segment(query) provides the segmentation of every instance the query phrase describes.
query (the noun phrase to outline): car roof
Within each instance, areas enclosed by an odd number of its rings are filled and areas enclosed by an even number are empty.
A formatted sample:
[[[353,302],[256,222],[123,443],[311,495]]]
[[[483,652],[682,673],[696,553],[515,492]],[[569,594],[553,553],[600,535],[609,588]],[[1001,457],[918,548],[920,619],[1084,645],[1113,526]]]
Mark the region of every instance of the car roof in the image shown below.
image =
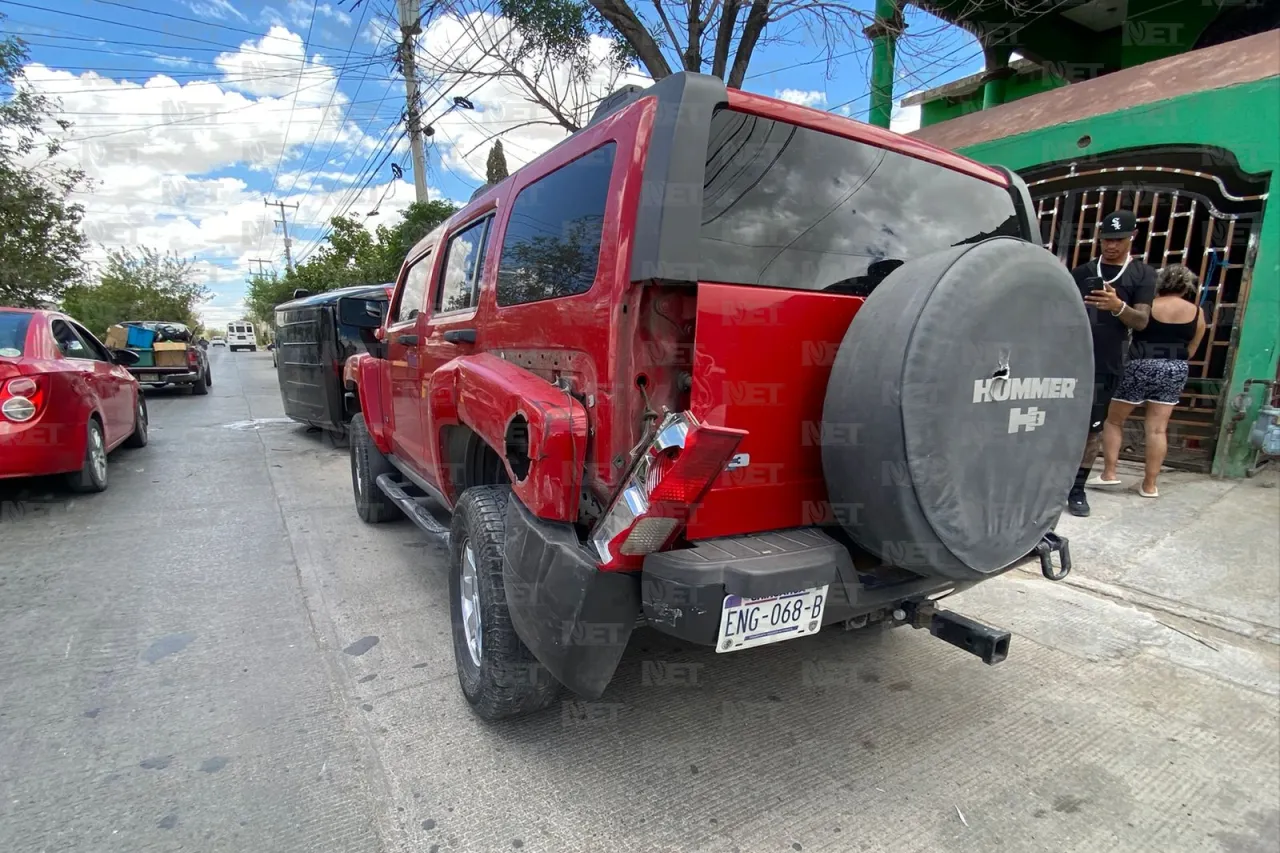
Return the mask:
[[[374,293],[385,296],[388,289],[394,287],[393,282],[374,285],[359,285],[346,287],[298,298],[277,306],[276,310],[326,304],[335,302],[340,298]]]

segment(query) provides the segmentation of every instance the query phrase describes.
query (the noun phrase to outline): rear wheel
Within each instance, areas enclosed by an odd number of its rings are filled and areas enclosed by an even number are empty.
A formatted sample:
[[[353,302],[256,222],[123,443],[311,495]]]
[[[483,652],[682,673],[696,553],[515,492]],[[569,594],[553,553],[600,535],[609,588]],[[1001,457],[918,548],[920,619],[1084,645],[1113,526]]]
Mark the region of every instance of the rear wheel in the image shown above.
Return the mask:
[[[380,523],[403,515],[399,508],[375,483],[378,476],[396,471],[394,467],[374,444],[366,426],[363,416],[358,416],[352,420],[349,430],[351,467],[354,497],[357,513],[366,523]]]
[[[504,486],[480,486],[464,491],[454,511],[450,539],[451,549],[449,575],[451,617],[456,665],[462,692],[476,714],[486,720],[504,719],[543,710],[554,702],[561,687],[518,637],[511,622],[503,576],[506,510],[511,488]]]
[[[139,391],[135,408],[135,426],[133,432],[124,442],[124,446],[130,448],[141,448],[147,445],[149,438],[149,419],[145,397]]]
[[[205,385],[211,386],[212,384],[211,373],[210,369],[206,368],[205,375]]]
[[[108,482],[106,445],[101,424],[96,419],[90,419],[87,428],[86,450],[82,468],[78,472],[68,475],[68,485],[74,491],[82,493],[102,492],[107,488]]]
[[[191,384],[191,393],[195,395],[203,396],[208,394],[208,390],[207,373],[203,373],[197,380],[196,382]]]

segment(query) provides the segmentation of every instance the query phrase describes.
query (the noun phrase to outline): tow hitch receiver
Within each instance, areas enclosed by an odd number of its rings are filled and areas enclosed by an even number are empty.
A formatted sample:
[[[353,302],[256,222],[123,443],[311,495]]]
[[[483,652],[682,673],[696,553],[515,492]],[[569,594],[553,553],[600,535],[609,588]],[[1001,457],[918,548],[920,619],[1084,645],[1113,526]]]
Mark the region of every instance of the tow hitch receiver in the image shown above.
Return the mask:
[[[950,611],[939,610],[927,601],[918,605],[904,605],[908,623],[917,628],[927,628],[932,635],[979,657],[988,665],[994,665],[1007,659],[1011,636],[1009,632],[991,627]]]

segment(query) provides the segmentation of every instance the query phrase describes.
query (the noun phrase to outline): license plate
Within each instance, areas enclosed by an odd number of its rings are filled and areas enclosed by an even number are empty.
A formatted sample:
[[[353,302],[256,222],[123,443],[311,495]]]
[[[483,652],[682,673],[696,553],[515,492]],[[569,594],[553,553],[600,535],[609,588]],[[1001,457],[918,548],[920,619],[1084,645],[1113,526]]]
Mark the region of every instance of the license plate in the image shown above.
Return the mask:
[[[796,638],[815,633],[820,629],[827,596],[828,585],[771,597],[751,599],[730,595],[724,600],[717,652],[728,652]]]
[[[144,383],[156,383],[160,381],[160,376],[157,374],[140,374],[137,381]]]

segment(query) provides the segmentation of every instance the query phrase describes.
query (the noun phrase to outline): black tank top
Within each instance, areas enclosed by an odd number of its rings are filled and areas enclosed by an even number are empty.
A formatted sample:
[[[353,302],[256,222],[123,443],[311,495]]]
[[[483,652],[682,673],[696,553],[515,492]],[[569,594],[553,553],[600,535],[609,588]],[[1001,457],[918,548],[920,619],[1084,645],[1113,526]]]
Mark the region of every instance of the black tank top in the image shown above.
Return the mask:
[[[1196,317],[1185,323],[1165,323],[1151,316],[1146,327],[1134,333],[1131,349],[1131,359],[1146,359],[1185,360],[1189,358],[1188,345],[1194,337],[1198,318]]]

